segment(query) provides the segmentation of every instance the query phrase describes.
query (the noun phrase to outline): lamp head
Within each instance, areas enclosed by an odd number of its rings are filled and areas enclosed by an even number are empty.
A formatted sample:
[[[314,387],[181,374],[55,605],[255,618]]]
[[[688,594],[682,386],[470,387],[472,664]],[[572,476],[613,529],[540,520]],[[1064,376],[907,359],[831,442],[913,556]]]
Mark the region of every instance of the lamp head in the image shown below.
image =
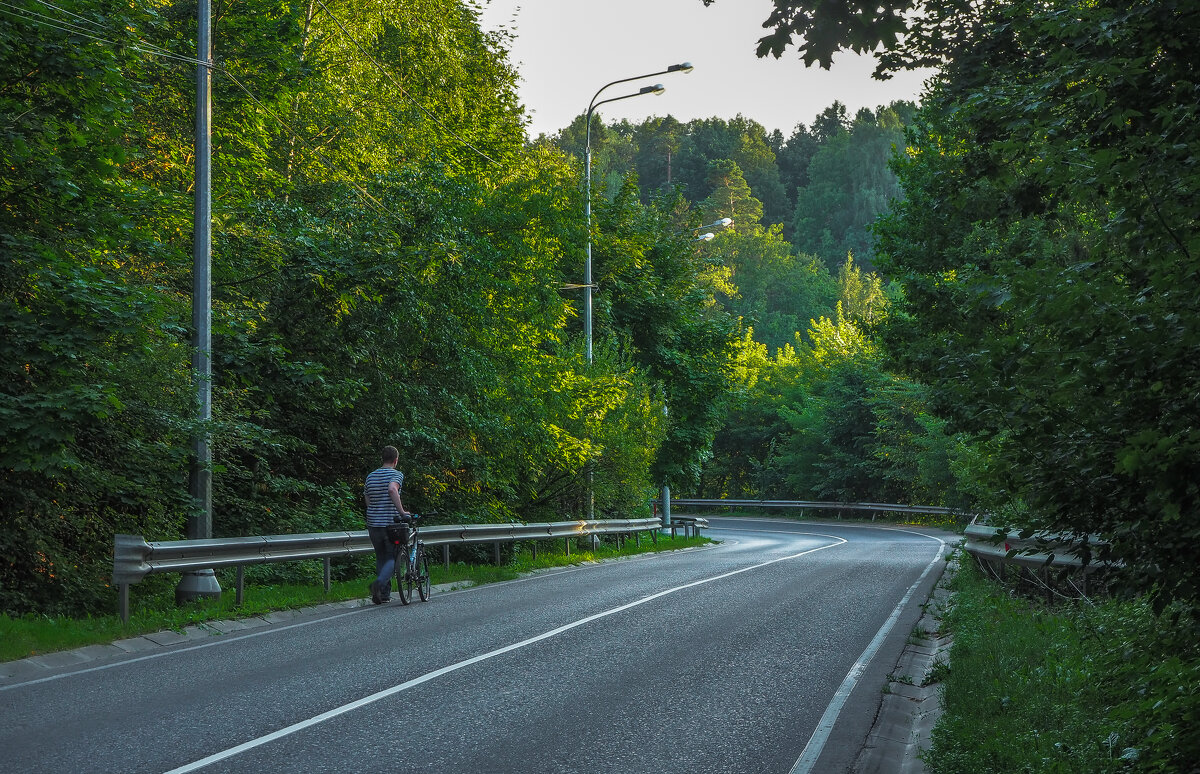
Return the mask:
[[[665,87],[661,84],[654,84],[656,85],[642,87],[639,92],[639,95],[642,95],[652,93],[656,95],[660,95],[665,91]]]
[[[685,62],[671,65],[667,68],[667,73],[681,71],[685,73],[690,73],[695,67],[689,62]]]

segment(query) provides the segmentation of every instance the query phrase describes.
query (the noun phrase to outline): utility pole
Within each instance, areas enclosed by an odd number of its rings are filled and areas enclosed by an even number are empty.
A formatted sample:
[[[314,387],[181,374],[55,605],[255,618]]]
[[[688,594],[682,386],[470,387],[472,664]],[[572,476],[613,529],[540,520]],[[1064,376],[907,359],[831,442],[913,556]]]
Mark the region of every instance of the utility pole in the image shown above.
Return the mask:
[[[186,539],[212,538],[211,450],[207,439],[211,420],[211,386],[212,378],[211,345],[211,81],[212,53],[210,0],[198,0],[198,25],[196,101],[193,298],[192,367],[198,410],[198,426],[192,444],[193,457],[189,480],[189,492],[197,508],[187,518]],[[220,597],[221,590],[212,569],[184,573],[176,589],[176,602],[180,603],[203,597]]]

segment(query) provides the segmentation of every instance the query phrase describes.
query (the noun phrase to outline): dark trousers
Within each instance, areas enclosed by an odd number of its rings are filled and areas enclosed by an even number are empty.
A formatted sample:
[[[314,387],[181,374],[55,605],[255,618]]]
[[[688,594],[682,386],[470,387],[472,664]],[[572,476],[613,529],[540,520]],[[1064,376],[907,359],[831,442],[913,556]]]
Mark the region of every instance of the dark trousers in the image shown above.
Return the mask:
[[[393,554],[393,546],[387,539],[387,527],[372,527],[368,526],[367,531],[375,552],[377,575],[377,582],[381,588],[387,588],[390,594],[391,579],[395,570],[395,558]]]

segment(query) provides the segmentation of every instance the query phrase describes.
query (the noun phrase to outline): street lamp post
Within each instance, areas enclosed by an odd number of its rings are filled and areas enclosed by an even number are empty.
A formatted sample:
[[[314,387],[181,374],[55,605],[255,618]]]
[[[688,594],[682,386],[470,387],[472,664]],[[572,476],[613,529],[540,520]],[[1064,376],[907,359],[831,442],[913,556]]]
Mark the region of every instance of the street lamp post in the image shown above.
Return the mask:
[[[614,85],[677,72],[690,73],[694,67],[690,62],[670,65],[666,70],[617,80],[604,85],[595,94],[589,104],[585,119],[586,131],[585,170],[586,187],[585,204],[585,212],[587,231],[587,241],[584,280],[585,306],[584,313],[584,325],[586,356],[587,364],[591,365],[593,361],[593,297],[591,221],[591,166],[592,156],[590,140],[591,128],[591,118],[595,109],[601,105],[647,94],[662,94],[665,89],[661,84],[643,87],[636,92],[617,97],[597,101],[602,92]]]
[[[586,190],[585,197],[585,215],[587,234],[584,279],[584,325],[586,360],[589,367],[593,364],[593,290],[591,220],[591,165],[592,157],[590,137],[591,133],[591,119],[595,109],[603,104],[648,94],[662,94],[665,88],[660,84],[640,88],[637,92],[597,101],[603,91],[614,85],[676,72],[692,72],[693,65],[688,62],[671,65],[664,70],[616,80],[603,85],[594,95],[589,104],[585,117],[586,132],[585,169]],[[587,494],[586,517],[590,521],[594,516],[593,472],[589,463],[587,475]]]
[[[660,84],[642,87],[636,92],[597,101],[603,91],[615,85],[676,72],[689,73],[694,68],[690,61],[671,65],[664,70],[612,81],[601,87],[594,95],[589,104],[585,119],[586,130],[585,171],[586,188],[585,201],[585,215],[587,231],[586,254],[584,276],[584,325],[586,360],[589,367],[593,364],[593,292],[591,218],[591,119],[594,111],[599,105],[648,94],[661,95],[666,89]],[[587,473],[587,494],[586,517],[589,521],[594,518],[593,470],[589,461]]]
[[[211,138],[212,22],[210,0],[200,0],[198,7],[195,151],[194,237],[192,363],[198,413],[198,424],[192,444],[193,455],[189,479],[189,491],[195,503],[193,512],[187,517],[186,534],[187,539],[212,538],[211,452],[208,436],[210,431],[212,366],[211,353]],[[199,598],[220,597],[221,590],[212,568],[183,573],[175,591],[176,601],[182,603]]]

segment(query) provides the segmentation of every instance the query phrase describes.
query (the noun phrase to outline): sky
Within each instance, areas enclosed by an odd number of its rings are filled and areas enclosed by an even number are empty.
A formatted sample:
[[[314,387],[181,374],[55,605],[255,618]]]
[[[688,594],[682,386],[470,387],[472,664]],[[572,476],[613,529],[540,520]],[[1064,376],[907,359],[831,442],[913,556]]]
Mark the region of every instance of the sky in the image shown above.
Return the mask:
[[[719,0],[708,8],[699,0],[490,0],[481,17],[484,29],[494,30],[502,26],[516,33],[509,54],[520,75],[519,94],[531,118],[530,137],[557,132],[585,111],[595,92],[610,81],[666,69],[668,65],[688,61],[696,68],[689,74],[674,73],[607,89],[601,99],[636,91],[640,86],[660,83],[667,88],[663,94],[642,96],[605,105],[598,110],[606,123],[624,118],[638,123],[649,117],[671,115],[680,120],[715,117],[730,119],[739,113],[789,137],[799,121],[811,126],[813,118],[837,99],[846,105],[851,116],[861,107],[874,108],[902,98],[916,101],[928,72],[899,74],[887,82],[871,79],[875,60],[845,52],[836,55],[830,70],[806,67],[793,46],[780,59],[755,57],[757,42],[766,32],[761,25],[772,9],[772,0]]]

